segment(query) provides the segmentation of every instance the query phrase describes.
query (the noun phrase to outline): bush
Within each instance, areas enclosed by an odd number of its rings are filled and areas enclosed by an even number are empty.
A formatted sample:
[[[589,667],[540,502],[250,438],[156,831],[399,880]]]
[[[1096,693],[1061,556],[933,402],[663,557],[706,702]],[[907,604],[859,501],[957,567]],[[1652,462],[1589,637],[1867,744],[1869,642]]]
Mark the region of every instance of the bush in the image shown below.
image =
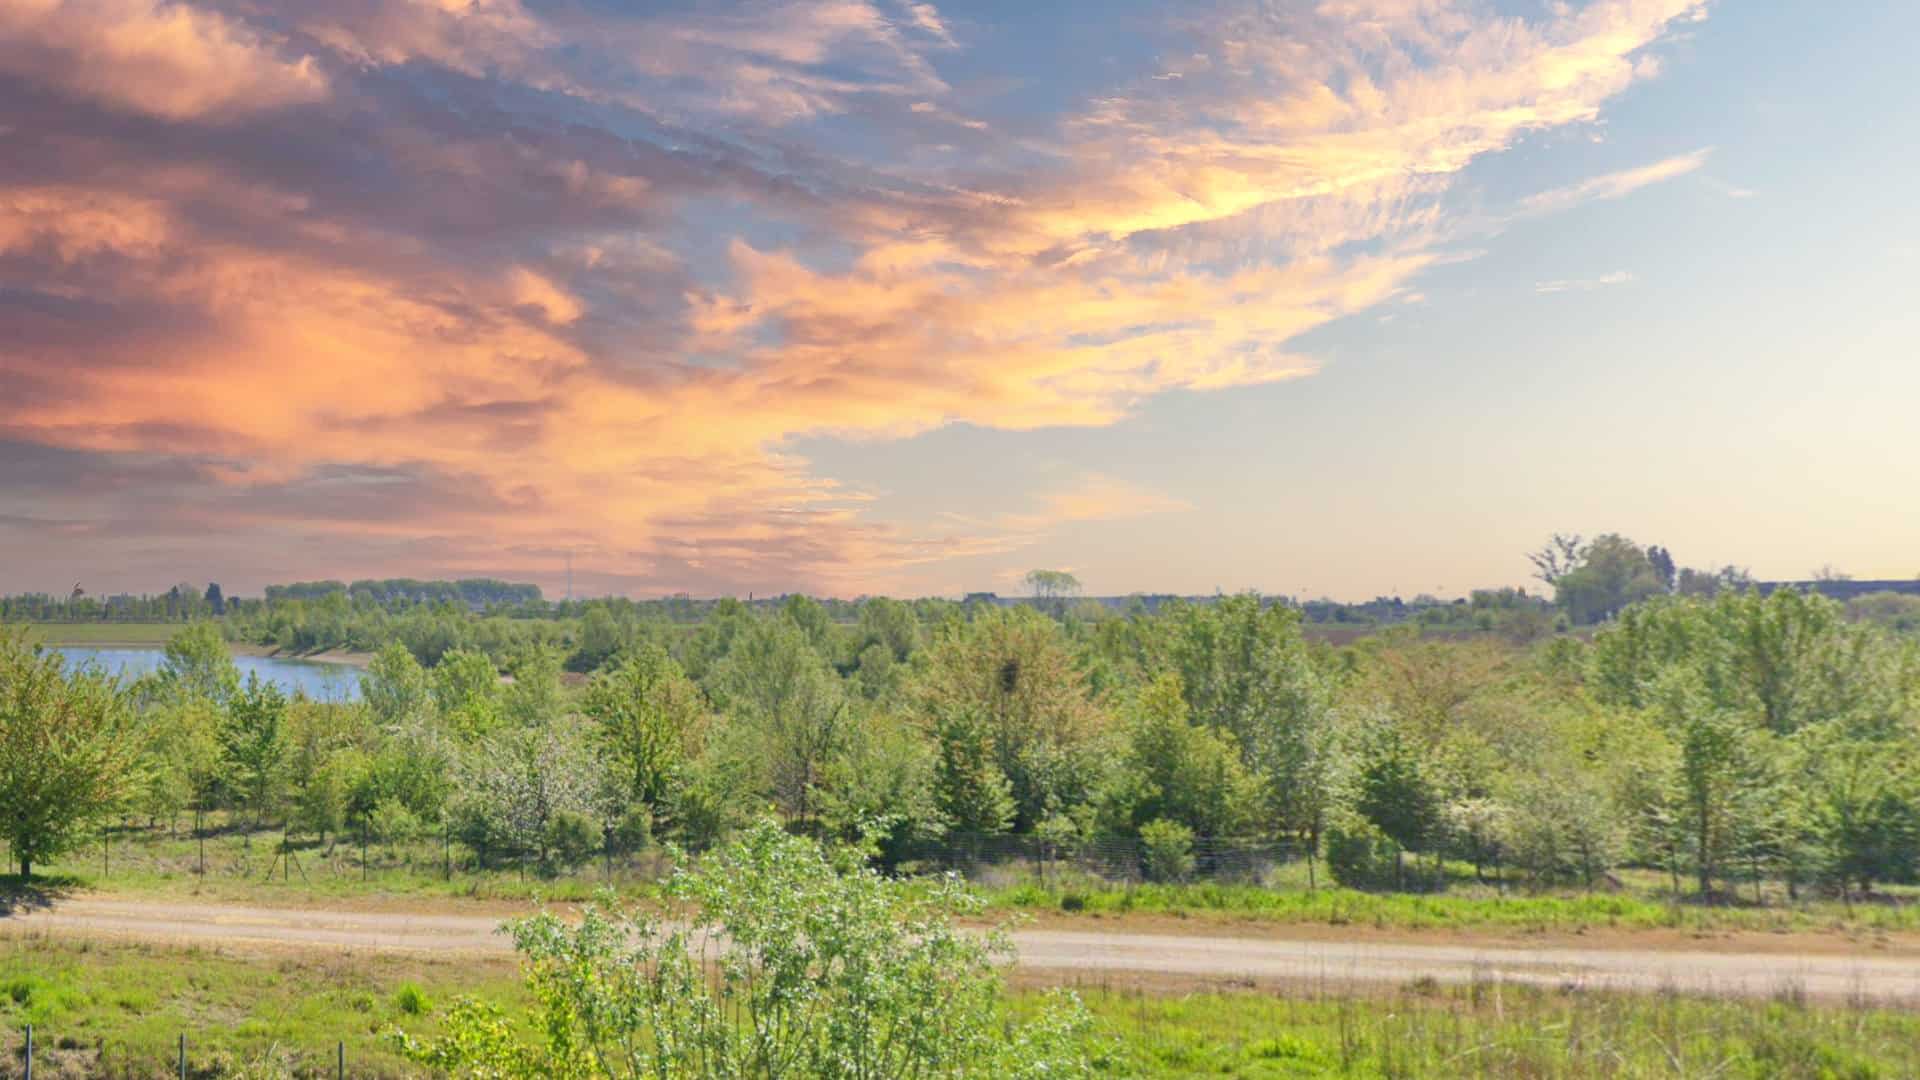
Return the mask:
[[[602,835],[601,826],[585,815],[571,810],[557,810],[549,818],[544,833],[548,859],[556,867],[563,871],[570,871],[591,858],[600,846]]]
[[[1335,881],[1345,887],[1357,889],[1383,889],[1395,887],[1398,879],[1399,850],[1379,828],[1362,818],[1353,817],[1334,824],[1326,833],[1326,861]]]
[[[423,989],[416,984],[408,982],[402,984],[394,993],[393,1001],[396,1009],[405,1015],[419,1017],[431,1012],[431,1002]]]
[[[540,1016],[512,1019],[500,1008],[467,1000],[450,1007],[442,1037],[426,1045],[401,1036],[402,1051],[419,1064],[450,1075],[519,1078],[590,1075],[615,1080],[660,1076],[923,1077],[1025,1079],[1088,1077],[1085,1012],[1070,998],[1023,1022],[1010,1017],[1001,998],[1000,964],[1006,950],[1005,938],[960,931],[953,918],[978,907],[952,880],[927,890],[886,879],[853,856],[831,858],[814,844],[765,821],[669,881],[668,893],[696,913],[682,926],[660,927],[638,914],[589,905],[576,925],[547,913],[510,925]]]
[[[608,844],[615,853],[627,854],[643,851],[652,843],[653,816],[644,804],[633,804],[613,825],[608,836]]]
[[[1143,847],[1143,870],[1149,880],[1160,882],[1172,882],[1183,881],[1191,877],[1196,867],[1193,851],[1194,830],[1181,823],[1158,818],[1141,827],[1140,834]]]

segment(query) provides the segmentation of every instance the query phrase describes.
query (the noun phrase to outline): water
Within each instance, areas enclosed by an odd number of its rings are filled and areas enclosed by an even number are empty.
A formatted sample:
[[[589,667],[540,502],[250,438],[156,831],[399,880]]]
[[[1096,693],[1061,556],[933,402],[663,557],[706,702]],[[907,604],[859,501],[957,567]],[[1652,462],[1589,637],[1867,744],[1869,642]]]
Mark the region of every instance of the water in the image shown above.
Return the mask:
[[[257,674],[262,681],[276,683],[288,696],[298,692],[313,700],[335,702],[358,700],[360,670],[348,665],[279,658],[238,655],[233,658],[243,682],[249,674]],[[128,680],[158,669],[165,655],[159,648],[100,648],[80,646],[61,646],[56,650],[64,655],[70,666],[92,665]]]

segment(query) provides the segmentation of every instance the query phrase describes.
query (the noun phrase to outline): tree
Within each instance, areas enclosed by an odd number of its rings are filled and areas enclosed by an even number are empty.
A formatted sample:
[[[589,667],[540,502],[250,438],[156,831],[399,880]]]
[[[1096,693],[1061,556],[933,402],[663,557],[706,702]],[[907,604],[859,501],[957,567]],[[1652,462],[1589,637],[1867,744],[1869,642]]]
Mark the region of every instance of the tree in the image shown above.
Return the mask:
[[[1535,576],[1549,587],[1556,587],[1561,579],[1574,570],[1582,558],[1583,549],[1582,539],[1578,534],[1566,535],[1555,533],[1539,551],[1529,554],[1528,558],[1535,568]]]
[[[162,682],[178,697],[197,698],[222,706],[239,688],[239,673],[226,642],[212,622],[196,622],[173,635],[166,644],[159,671]]]
[[[242,688],[228,703],[225,719],[218,732],[223,756],[234,786],[257,826],[273,803],[286,747],[284,725],[287,709],[287,700],[276,684],[260,680],[256,674],[250,674]]]
[[[1444,821],[1444,803],[1429,770],[1413,744],[1389,718],[1375,718],[1363,732],[1354,774],[1354,809],[1403,850],[1424,851],[1439,837]]]
[[[362,698],[381,723],[392,724],[423,711],[432,703],[428,675],[404,644],[394,641],[382,648],[371,661],[360,680]]]
[[[1577,565],[1559,572],[1553,583],[1556,601],[1576,624],[1590,624],[1606,620],[1628,605],[1668,591],[1665,580],[1642,548],[1618,534],[1605,534],[1580,550]]]
[[[698,690],[663,649],[647,644],[612,670],[601,673],[589,686],[580,711],[595,723],[609,765],[617,774],[624,799],[645,805],[656,814],[685,763],[696,752],[705,729],[706,711]]]
[[[1109,796],[1108,818],[1113,826],[1136,831],[1152,821],[1176,822],[1203,837],[1238,835],[1250,821],[1260,793],[1256,782],[1242,764],[1238,750],[1228,736],[1192,722],[1177,675],[1165,674],[1144,689],[1127,710],[1125,727],[1127,747],[1121,788]]]
[[[441,717],[453,731],[470,738],[490,733],[500,717],[500,676],[495,664],[485,654],[463,649],[446,652],[432,670],[431,681],[432,697]]]
[[[761,779],[760,787],[793,823],[812,826],[816,788],[825,778],[829,762],[846,749],[855,721],[841,683],[796,623],[783,617],[756,620],[735,639],[733,646],[715,674],[714,685],[732,720],[722,731],[731,752],[751,766]]]
[[[1678,672],[1660,688],[1662,711],[1680,754],[1674,780],[1678,796],[1678,826],[1690,839],[1699,892],[1711,896],[1713,880],[1738,850],[1751,806],[1761,796],[1760,757],[1756,734],[1735,713],[1715,705],[1695,673]]]
[[[993,835],[1005,832],[1015,820],[1015,804],[1010,784],[995,762],[990,729],[975,712],[963,708],[949,711],[933,719],[933,735],[939,748],[935,776],[935,801],[949,829],[967,835]]]
[[[910,694],[916,714],[929,729],[933,719],[967,711],[986,724],[996,766],[1009,782],[1016,807],[1015,831],[1024,832],[1054,813],[1087,800],[1103,767],[1105,717],[1088,697],[1085,682],[1058,623],[1029,609],[985,609],[970,623],[948,623],[931,646]]]
[[[225,599],[221,587],[218,583],[209,583],[205,593],[205,601],[212,614],[216,616],[223,616],[226,611]]]
[[[21,632],[0,630],[0,827],[24,877],[31,877],[34,864],[62,854],[84,839],[91,828],[119,809],[132,788],[138,747],[131,704],[114,679],[92,670],[65,671],[61,655],[30,648]]]
[[[1069,572],[1055,570],[1038,569],[1027,572],[1023,580],[1034,596],[1038,606],[1057,614],[1064,610],[1065,600],[1080,595],[1081,585],[1077,578]]]
[[[1650,546],[1647,550],[1648,561],[1664,584],[1669,593],[1676,587],[1678,570],[1672,555],[1666,548],[1658,546]]]
[[[667,892],[693,913],[685,927],[665,927],[632,912],[589,906],[577,925],[548,913],[509,925],[540,1015],[514,1024],[500,1011],[467,999],[452,1007],[438,1039],[403,1043],[410,1058],[443,1074],[523,1080],[548,1077],[804,1077],[828,1080],[913,1076],[1017,1080],[1090,1076],[1092,1068],[1078,1047],[1087,1022],[1075,1002],[1048,1005],[1032,1019],[1014,1020],[1002,1010],[1000,970],[1008,950],[1004,938],[963,931],[953,921],[975,908],[951,881],[923,889],[889,880],[857,859],[830,855],[764,820],[734,844],[673,875]],[[540,1032],[543,1042],[523,1042],[526,1031]]]

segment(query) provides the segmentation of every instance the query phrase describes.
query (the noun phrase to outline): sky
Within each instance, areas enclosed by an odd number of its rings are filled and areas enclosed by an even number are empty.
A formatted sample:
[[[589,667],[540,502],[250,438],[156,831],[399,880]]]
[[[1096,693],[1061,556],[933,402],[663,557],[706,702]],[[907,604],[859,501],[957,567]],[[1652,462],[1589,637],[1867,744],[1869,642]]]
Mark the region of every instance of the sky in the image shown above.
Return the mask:
[[[1240,591],[1357,599],[1525,583],[1526,554],[1555,532],[1621,532],[1696,566],[1740,565],[1769,580],[1832,566],[1861,578],[1920,574],[1919,275],[1920,115],[1899,43],[1920,36],[1920,5],[1678,0],[1284,0],[1162,3],[857,0],[643,3],[577,0],[0,0],[0,591],[150,591],[213,580],[239,595],[276,581],[395,576],[508,578],[588,594],[1007,594],[1035,566],[1071,570],[1091,594]]]

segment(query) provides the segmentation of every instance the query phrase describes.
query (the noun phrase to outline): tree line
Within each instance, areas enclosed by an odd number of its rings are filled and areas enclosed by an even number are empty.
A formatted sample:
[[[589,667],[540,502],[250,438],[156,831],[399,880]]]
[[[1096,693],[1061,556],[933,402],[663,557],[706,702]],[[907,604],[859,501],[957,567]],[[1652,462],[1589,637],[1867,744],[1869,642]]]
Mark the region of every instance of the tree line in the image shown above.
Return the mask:
[[[16,862],[41,864],[115,814],[168,823],[211,810],[322,840],[359,828],[387,841],[443,829],[483,863],[526,858],[559,870],[602,851],[634,851],[663,839],[704,849],[770,813],[797,835],[872,842],[884,866],[941,837],[1032,836],[1063,848],[1099,837],[1137,838],[1152,876],[1182,877],[1202,840],[1256,838],[1291,844],[1319,875],[1362,888],[1438,888],[1446,864],[1542,885],[1599,883],[1622,865],[1656,869],[1681,889],[1719,896],[1735,881],[1767,875],[1800,889],[1852,894],[1915,877],[1920,846],[1920,643],[1817,595],[1722,588],[1710,596],[1657,591],[1621,607],[1592,635],[1438,637],[1407,624],[1340,646],[1309,635],[1300,610],[1246,594],[1128,614],[868,600],[844,623],[804,596],[757,608],[723,599],[695,626],[634,618],[570,641],[537,633],[475,645],[494,619],[468,615],[461,633],[425,643],[398,632],[378,647],[356,704],[311,702],[237,676],[219,626],[196,622],[173,639],[158,672],[128,685],[72,669],[11,633],[0,644],[0,813]],[[587,679],[565,674],[589,639],[599,653]]]

